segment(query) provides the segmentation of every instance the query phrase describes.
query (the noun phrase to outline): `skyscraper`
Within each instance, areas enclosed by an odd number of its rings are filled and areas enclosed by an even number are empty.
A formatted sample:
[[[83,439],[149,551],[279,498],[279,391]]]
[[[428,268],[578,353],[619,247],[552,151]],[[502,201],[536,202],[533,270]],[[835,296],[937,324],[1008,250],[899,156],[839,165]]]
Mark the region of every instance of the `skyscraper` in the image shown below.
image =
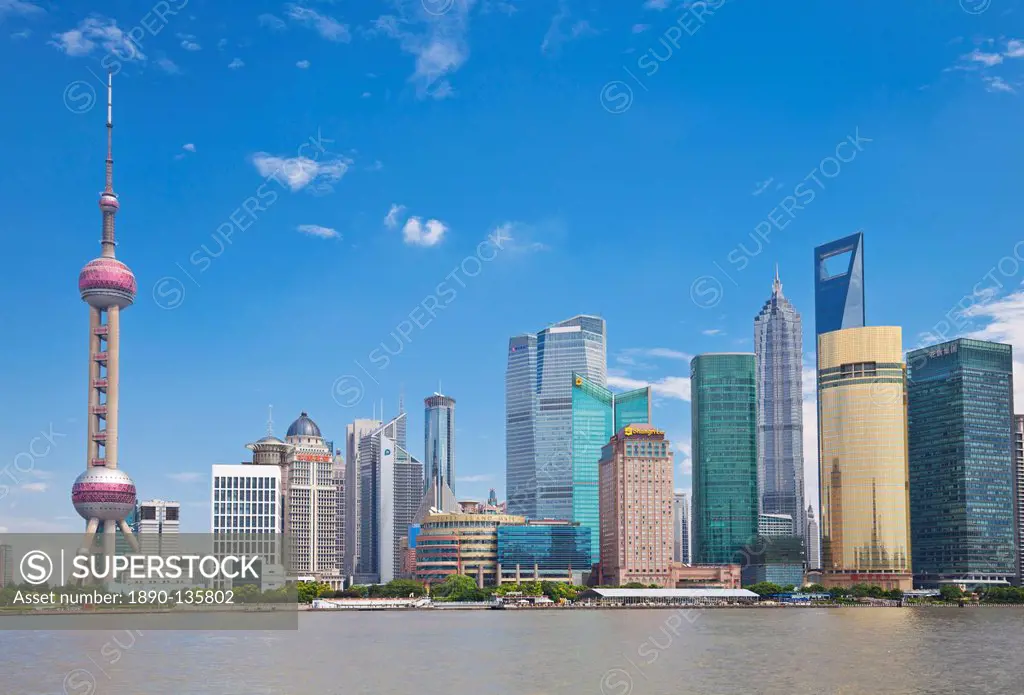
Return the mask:
[[[592,563],[598,562],[600,553],[598,467],[603,448],[617,431],[627,424],[649,424],[651,420],[651,388],[645,387],[616,395],[605,387],[592,381],[580,373],[573,372],[571,399],[572,511],[570,519],[590,529],[592,534]]]
[[[909,472],[912,557],[916,586],[934,586],[944,583],[967,584],[1014,582],[1017,573],[1016,470],[1013,415],[1012,346],[969,339],[958,339],[908,353]]]
[[[287,430],[285,441],[291,448],[283,482],[285,515],[285,529],[290,543],[292,571],[299,576],[313,576],[322,581],[337,582],[340,574],[337,553],[337,513],[336,490],[333,479],[333,455],[315,422],[303,411]]]
[[[143,554],[171,555],[178,554],[180,547],[179,531],[180,527],[180,502],[153,499],[139,502],[135,513],[134,530]]]
[[[210,528],[214,536],[215,552],[234,554],[239,548],[237,538],[243,537],[250,552],[260,556],[265,572],[269,566],[279,567],[283,571],[286,558],[282,557],[281,533],[284,527],[282,496],[282,467],[278,465],[226,464],[213,464],[211,479],[211,507]]]
[[[509,513],[536,518],[571,519],[573,507],[572,468],[572,392],[574,371],[601,387],[607,386],[606,345],[606,323],[601,317],[580,315],[547,327],[535,336],[521,335],[510,338],[506,383],[506,470]]]
[[[912,587],[909,518],[905,375],[899,327],[860,327],[829,332],[818,335],[818,396],[822,582],[827,586],[867,583],[906,590]]]
[[[820,551],[819,527],[814,515],[813,507],[809,505],[807,509],[805,540],[806,548],[807,568],[810,570],[816,570],[821,568]]]
[[[674,532],[673,561],[685,564],[690,564],[690,556],[689,507],[686,492],[675,492],[673,502],[673,526]]]
[[[837,330],[865,326],[864,249],[864,236],[861,231],[852,235],[815,248],[815,295],[816,331],[818,335]]]
[[[741,551],[756,538],[758,523],[757,458],[757,409],[755,356],[748,353],[700,354],[691,361],[692,475],[692,554],[694,564],[726,564],[740,561]]]
[[[359,551],[357,571],[361,582],[386,583],[399,576],[402,560],[400,550],[403,538],[408,538],[409,529],[415,522],[416,513],[423,495],[423,464],[397,445],[398,425],[407,416],[403,413],[362,437],[358,458],[360,469]]]
[[[1024,415],[1014,415],[1015,458],[1016,462],[1016,479],[1018,538],[1018,584],[1024,585]]]
[[[768,514],[786,514],[792,518],[796,535],[803,535],[804,483],[802,400],[802,321],[800,315],[783,295],[777,268],[772,294],[755,320],[755,350],[757,383],[758,453],[758,477],[761,512]]]
[[[13,549],[11,545],[4,544],[0,544],[0,589],[9,586],[13,586],[13,570],[14,566]]]
[[[84,266],[79,277],[80,296],[89,306],[89,337],[87,439],[87,468],[75,481],[72,488],[72,501],[76,510],[88,523],[80,554],[92,553],[93,540],[97,532],[104,538],[103,553],[109,557],[115,553],[116,533],[120,529],[134,550],[139,548],[125,519],[133,512],[137,500],[135,484],[128,474],[118,468],[119,360],[120,312],[132,304],[136,293],[136,279],[130,269],[115,257],[115,215],[119,209],[119,200],[113,188],[112,129],[112,76],[108,76],[107,137],[107,153],[105,171],[105,187],[98,200],[103,219],[101,255]]]
[[[424,399],[425,412],[424,417],[424,476],[423,487],[425,494],[434,482],[439,490],[444,484],[454,491],[455,471],[455,399],[438,393]]]
[[[357,571],[360,546],[359,535],[361,530],[362,502],[360,493],[361,471],[359,458],[360,444],[363,438],[381,426],[382,422],[375,419],[358,419],[346,426],[345,479],[345,521],[344,525],[345,541],[345,553],[342,564],[344,576],[353,576]]]
[[[345,567],[346,549],[345,545],[346,533],[346,492],[345,488],[346,476],[345,462],[340,450],[335,450],[332,468],[332,482],[335,488],[336,514],[336,555],[339,573],[346,576]]]
[[[620,429],[604,447],[600,461],[600,582],[620,585],[632,582],[674,587],[673,556],[674,532],[672,518],[673,494],[673,454],[663,432],[646,424],[629,425]]]

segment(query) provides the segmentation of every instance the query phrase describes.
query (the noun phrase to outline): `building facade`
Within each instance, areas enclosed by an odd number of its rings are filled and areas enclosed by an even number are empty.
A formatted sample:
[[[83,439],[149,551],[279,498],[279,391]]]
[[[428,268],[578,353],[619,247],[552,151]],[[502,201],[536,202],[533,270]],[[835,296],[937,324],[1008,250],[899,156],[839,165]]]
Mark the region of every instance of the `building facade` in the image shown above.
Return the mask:
[[[506,383],[506,481],[509,511],[534,518],[571,519],[573,506],[572,467],[572,392],[574,371],[602,388],[607,386],[606,345],[606,323],[601,317],[582,315],[551,325],[534,336],[522,335],[510,338]]]
[[[797,535],[803,535],[804,485],[802,386],[803,335],[801,316],[783,295],[777,268],[772,293],[754,322],[755,361],[756,365],[758,482],[760,497],[760,511],[769,514],[788,514],[793,519]]]
[[[813,507],[809,505],[807,509],[806,520],[806,530],[805,537],[807,564],[807,570],[819,570],[821,566],[819,525],[815,517]]]
[[[592,538],[592,564],[600,562],[598,466],[603,448],[616,432],[627,424],[649,424],[651,419],[651,388],[646,387],[618,394],[574,371],[572,378],[571,402],[572,512],[570,519],[591,530]]]
[[[867,583],[906,590],[912,589],[909,511],[905,378],[900,327],[860,327],[829,332],[818,335],[818,400],[822,583],[828,586]]]
[[[336,516],[336,556],[338,563],[339,575],[348,576],[344,571],[346,554],[346,523],[347,519],[346,508],[346,492],[345,488],[346,478],[345,462],[340,450],[335,450],[332,468],[332,481],[335,488]]]
[[[1014,431],[1016,467],[1017,519],[1018,525],[1018,585],[1024,585],[1024,415],[1014,415]]]
[[[690,513],[687,495],[683,492],[675,492],[673,500],[673,526],[674,532],[673,561],[689,565],[691,561],[690,546]]]
[[[278,466],[243,464],[213,464],[211,479],[211,531],[214,535],[215,553],[244,551],[265,558],[264,565],[283,566],[286,558],[281,555],[288,550],[282,547],[281,536],[284,526],[282,487],[282,468]]]
[[[345,552],[342,563],[343,575],[352,576],[357,572],[360,545],[359,536],[361,528],[362,510],[360,494],[361,470],[359,458],[360,444],[363,438],[383,425],[382,421],[372,419],[358,419],[346,426],[345,477],[345,520],[344,525],[345,543]]]
[[[423,495],[423,464],[397,444],[399,425],[407,416],[403,413],[362,438],[358,457],[360,468],[360,513],[359,554],[356,572],[360,583],[387,583],[401,574],[401,540],[408,537],[408,529],[417,521],[415,517]]]
[[[691,362],[692,476],[692,551],[694,564],[726,564],[739,561],[739,554],[756,538],[758,522],[757,455],[757,409],[755,356],[747,353],[697,355]]]
[[[794,520],[789,514],[767,514],[761,513],[758,518],[758,535],[765,537],[776,537],[797,535],[795,532]]]
[[[425,583],[438,584],[452,574],[469,575],[478,581],[478,587],[498,585],[498,530],[508,524],[517,525],[525,523],[525,518],[520,516],[491,514],[442,514],[430,514],[420,525],[420,529],[415,541],[416,563],[416,579]]]
[[[600,487],[600,582],[621,585],[632,582],[674,587],[672,576],[674,532],[672,523],[673,489],[673,453],[663,431],[644,424],[634,426],[630,424],[619,430],[604,447],[599,465]]]
[[[522,524],[503,524],[497,528],[497,570],[499,583],[521,583],[531,581],[559,581],[583,584],[583,574],[591,571],[592,537],[590,530],[577,523],[565,521],[530,521]]]
[[[815,329],[817,335],[838,330],[865,327],[864,236],[861,231],[847,237],[816,247],[814,251],[815,261],[815,306],[816,322]]]
[[[436,393],[424,400],[425,411],[424,416],[424,466],[425,474],[423,484],[424,493],[430,486],[431,482],[438,481],[438,488],[443,483],[454,491],[455,469],[455,399]]]
[[[915,584],[929,589],[943,583],[972,585],[1015,582],[1017,574],[1016,461],[1014,435],[1012,346],[970,339],[958,339],[908,353],[908,397],[911,542]]]
[[[285,529],[291,549],[291,572],[298,576],[313,576],[322,581],[336,583],[341,574],[337,548],[338,533],[336,488],[333,476],[333,452],[322,437],[319,426],[303,411],[286,432],[285,443],[291,446],[283,479],[284,493]]]
[[[5,544],[0,544],[0,588],[14,586],[14,575],[13,571],[14,567],[13,546]]]
[[[133,521],[133,529],[140,546],[140,553],[165,556],[176,554],[180,551],[180,502],[155,499],[138,502]]]

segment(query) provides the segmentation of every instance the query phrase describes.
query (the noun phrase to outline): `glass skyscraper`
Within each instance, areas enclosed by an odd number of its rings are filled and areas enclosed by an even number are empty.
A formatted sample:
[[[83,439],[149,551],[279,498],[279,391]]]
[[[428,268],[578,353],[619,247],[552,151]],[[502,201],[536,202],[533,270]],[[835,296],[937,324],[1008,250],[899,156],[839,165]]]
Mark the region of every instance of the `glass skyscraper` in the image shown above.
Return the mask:
[[[438,393],[424,399],[425,410],[424,429],[424,493],[430,488],[431,482],[437,482],[437,488],[441,490],[444,483],[454,490],[455,472],[455,424],[454,419],[455,399]]]
[[[1014,425],[1015,455],[1017,471],[1016,483],[1017,497],[1018,544],[1018,584],[1024,585],[1024,415],[1014,414]]]
[[[908,353],[909,467],[912,559],[917,584],[934,586],[942,582],[962,584],[1015,581],[1017,557],[1015,521],[1015,457],[1012,370],[1012,346],[969,339],[958,339]]]
[[[758,525],[757,452],[757,412],[755,355],[747,353],[700,354],[691,361],[692,469],[692,554],[694,564],[725,564],[739,561],[741,551],[756,538]]]
[[[582,374],[574,372],[572,376],[571,417],[572,491],[572,520],[591,530],[592,538],[593,563],[598,563],[600,550],[599,529],[599,463],[603,448],[618,430],[628,424],[651,424],[651,389],[645,387],[616,395],[604,386],[594,382]]]
[[[912,588],[909,519],[905,373],[899,327],[860,327],[819,334],[817,347],[818,371],[819,467],[821,494],[821,566],[825,586],[865,583],[906,590]]]
[[[864,257],[864,236],[861,231],[852,235],[815,248],[815,293],[816,331],[818,335],[837,330],[865,326]]]
[[[767,514],[785,514],[791,517],[796,535],[804,536],[804,481],[802,399],[802,317],[783,295],[777,268],[772,293],[754,322],[755,333],[754,338],[757,382],[758,454],[758,477],[761,512]]]
[[[515,336],[510,340],[506,380],[506,464],[508,512],[534,518],[571,519],[573,512],[572,457],[572,392],[574,371],[604,388],[607,383],[606,350],[606,323],[601,317],[580,315],[550,326],[534,336],[527,335]]]

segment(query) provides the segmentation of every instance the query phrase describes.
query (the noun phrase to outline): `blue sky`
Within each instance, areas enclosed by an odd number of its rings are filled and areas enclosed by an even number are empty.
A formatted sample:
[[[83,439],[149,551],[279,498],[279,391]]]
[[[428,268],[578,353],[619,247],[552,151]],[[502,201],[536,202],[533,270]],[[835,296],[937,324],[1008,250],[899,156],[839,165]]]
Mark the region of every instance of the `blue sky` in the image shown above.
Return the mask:
[[[806,362],[813,362],[812,248],[862,228],[866,235],[867,317],[873,325],[902,325],[907,350],[939,336],[969,334],[1024,344],[1020,180],[1024,31],[1020,3],[1006,0],[923,3],[863,2],[845,7],[805,0],[787,3],[624,1],[399,0],[388,2],[108,3],[95,11],[45,0],[0,0],[0,58],[8,97],[0,114],[8,171],[6,219],[4,382],[0,464],[0,528],[15,530],[80,529],[68,498],[71,481],[84,465],[87,313],[74,285],[79,269],[98,252],[105,138],[101,83],[107,69],[115,70],[115,188],[121,199],[118,254],[138,277],[139,295],[122,322],[121,466],[135,478],[142,496],[181,500],[186,529],[206,529],[210,463],[244,461],[244,444],[262,435],[271,403],[278,435],[304,409],[340,444],[346,421],[371,415],[376,401],[392,414],[404,389],[413,454],[422,450],[422,399],[440,386],[457,400],[459,494],[474,498],[504,487],[504,370],[508,337],[582,312],[608,319],[610,380],[621,387],[651,382],[659,395],[654,420],[672,436],[678,455],[677,487],[688,488],[688,355],[752,349],[753,318],[768,295],[776,262],[787,294],[805,317]],[[807,399],[807,443],[813,447],[813,399]],[[816,500],[816,476],[808,475],[808,498]]]

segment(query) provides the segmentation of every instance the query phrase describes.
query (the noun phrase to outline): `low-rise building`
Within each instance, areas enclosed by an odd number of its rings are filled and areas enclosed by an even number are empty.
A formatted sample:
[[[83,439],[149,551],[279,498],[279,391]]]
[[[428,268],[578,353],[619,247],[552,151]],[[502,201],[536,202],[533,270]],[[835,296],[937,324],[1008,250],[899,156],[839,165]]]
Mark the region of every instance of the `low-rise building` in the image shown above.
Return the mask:
[[[605,606],[615,606],[698,605],[747,604],[756,602],[759,597],[753,592],[743,589],[708,588],[702,589],[673,589],[669,588],[647,589],[616,589],[594,588],[580,593],[577,598],[577,603]]]
[[[460,574],[474,576],[480,586],[492,586],[498,584],[498,529],[506,524],[515,525],[525,524],[526,520],[523,516],[495,514],[429,513],[420,522],[420,529],[415,541],[416,579],[425,583],[436,583],[444,581],[449,575]]]
[[[590,560],[592,556],[592,529],[573,522],[550,520],[535,520],[520,525],[504,524],[497,531],[498,583],[520,583],[530,581],[554,581],[583,584],[585,576],[591,569]]]

